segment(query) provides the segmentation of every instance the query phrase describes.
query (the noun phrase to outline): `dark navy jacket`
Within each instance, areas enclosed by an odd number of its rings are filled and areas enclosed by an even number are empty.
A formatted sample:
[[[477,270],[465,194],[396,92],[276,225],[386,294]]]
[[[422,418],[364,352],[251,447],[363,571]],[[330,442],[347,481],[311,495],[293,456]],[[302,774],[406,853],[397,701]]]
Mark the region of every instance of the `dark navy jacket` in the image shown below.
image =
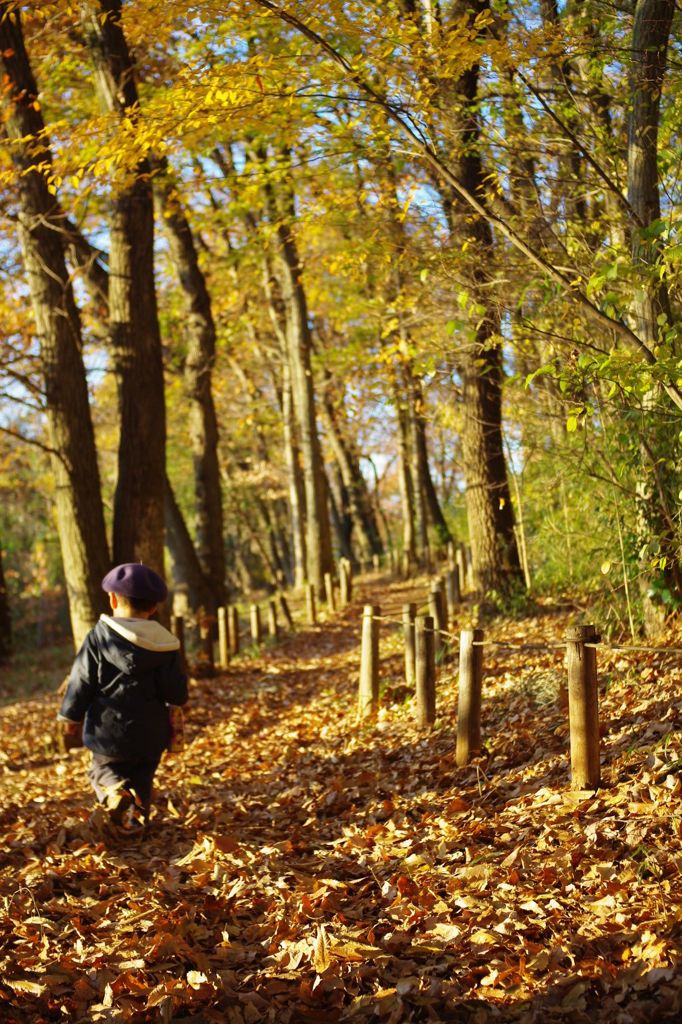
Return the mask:
[[[187,679],[184,672],[177,639],[155,620],[103,616],[87,636],[74,662],[59,717],[76,722],[84,721],[83,736],[84,745],[94,752],[121,760],[156,759],[167,746],[171,736],[167,704],[182,705],[187,701]]]

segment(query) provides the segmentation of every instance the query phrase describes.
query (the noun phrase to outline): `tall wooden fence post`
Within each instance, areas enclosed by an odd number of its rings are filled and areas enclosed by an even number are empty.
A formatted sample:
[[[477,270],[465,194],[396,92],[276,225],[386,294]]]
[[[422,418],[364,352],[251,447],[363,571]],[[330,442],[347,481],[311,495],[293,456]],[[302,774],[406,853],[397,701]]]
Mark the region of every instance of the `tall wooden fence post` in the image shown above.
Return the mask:
[[[481,645],[484,637],[484,631],[479,628],[462,630],[460,636],[460,654],[456,762],[459,767],[465,765],[473,753],[481,750],[481,705],[483,649]]]
[[[415,627],[416,609],[417,607],[415,603],[408,603],[403,605],[402,614],[404,640],[405,662],[405,677],[406,685],[411,688],[415,688],[416,683],[415,666]]]
[[[230,659],[229,654],[229,643],[226,607],[219,607],[217,611],[218,627],[218,637],[219,659],[220,667],[224,669],[228,668]]]
[[[362,719],[373,715],[377,709],[379,693],[379,624],[380,606],[365,605],[363,611],[361,657],[358,699],[358,718]]]
[[[436,708],[435,633],[435,624],[433,616],[415,616],[415,676],[416,698],[416,718],[419,726],[432,726],[435,720]]]
[[[317,621],[315,588],[313,583],[307,583],[305,589],[307,618],[308,625],[315,625]]]
[[[585,645],[600,641],[593,624],[569,627],[566,632],[569,717],[570,729],[571,782],[574,789],[597,789],[600,784],[600,760],[598,694],[596,650]]]
[[[238,654],[240,649],[240,632],[239,613],[237,607],[233,605],[228,608],[228,625],[231,653],[234,655]]]

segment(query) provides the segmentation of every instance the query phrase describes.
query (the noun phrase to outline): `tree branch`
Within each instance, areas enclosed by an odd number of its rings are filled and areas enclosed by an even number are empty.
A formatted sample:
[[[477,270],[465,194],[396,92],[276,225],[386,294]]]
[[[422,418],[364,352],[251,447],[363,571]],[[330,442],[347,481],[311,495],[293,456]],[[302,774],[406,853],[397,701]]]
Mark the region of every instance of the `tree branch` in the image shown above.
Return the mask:
[[[267,10],[303,35],[332,59],[352,82],[375,102],[402,130],[416,145],[426,163],[437,172],[466,203],[494,227],[537,268],[571,297],[579,308],[595,323],[607,330],[638,351],[648,365],[655,366],[659,363],[650,346],[623,322],[612,318],[598,308],[567,275],[531,249],[528,243],[509,225],[487,207],[484,203],[461,184],[456,175],[441,159],[432,145],[425,141],[415,125],[403,113],[402,108],[378,92],[329,41],[297,17],[280,8],[271,0],[251,0],[257,5]],[[672,402],[682,411],[682,392],[672,380],[661,382]]]

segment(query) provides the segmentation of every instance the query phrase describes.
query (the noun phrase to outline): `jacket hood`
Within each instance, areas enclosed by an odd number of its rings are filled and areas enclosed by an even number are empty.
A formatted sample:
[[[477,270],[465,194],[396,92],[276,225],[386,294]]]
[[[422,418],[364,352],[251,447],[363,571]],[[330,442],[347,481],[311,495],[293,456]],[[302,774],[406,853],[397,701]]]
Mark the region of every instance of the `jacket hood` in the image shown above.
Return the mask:
[[[180,646],[179,640],[156,620],[146,619],[117,617],[101,614],[101,620],[111,630],[136,647],[152,652],[168,652],[178,650]]]

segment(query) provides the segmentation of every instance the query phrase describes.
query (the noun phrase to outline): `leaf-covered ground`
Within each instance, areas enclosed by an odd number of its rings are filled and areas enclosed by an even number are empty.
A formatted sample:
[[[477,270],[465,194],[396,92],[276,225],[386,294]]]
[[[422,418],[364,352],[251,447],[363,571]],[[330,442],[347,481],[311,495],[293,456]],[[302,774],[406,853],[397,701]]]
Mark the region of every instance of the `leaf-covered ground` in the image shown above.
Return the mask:
[[[604,786],[596,795],[569,791],[566,721],[557,693],[564,672],[562,651],[485,649],[484,755],[464,769],[455,766],[456,664],[445,664],[440,673],[437,728],[428,734],[415,728],[401,673],[399,637],[386,624],[382,640],[384,694],[378,720],[361,728],[355,723],[359,603],[327,624],[287,638],[258,658],[237,663],[225,675],[193,684],[186,750],[160,767],[154,828],[144,841],[105,841],[91,824],[86,751],[58,758],[45,748],[57,701],[40,697],[1,709],[0,815],[4,837],[0,859],[0,1019],[4,1022],[91,1021],[323,1022],[494,1021],[677,1021],[682,1019],[682,816],[679,771],[682,761],[682,659],[599,651]],[[499,623],[491,632],[500,640],[558,641],[567,619],[548,613],[523,622]],[[394,608],[419,594],[375,579],[361,594]]]

